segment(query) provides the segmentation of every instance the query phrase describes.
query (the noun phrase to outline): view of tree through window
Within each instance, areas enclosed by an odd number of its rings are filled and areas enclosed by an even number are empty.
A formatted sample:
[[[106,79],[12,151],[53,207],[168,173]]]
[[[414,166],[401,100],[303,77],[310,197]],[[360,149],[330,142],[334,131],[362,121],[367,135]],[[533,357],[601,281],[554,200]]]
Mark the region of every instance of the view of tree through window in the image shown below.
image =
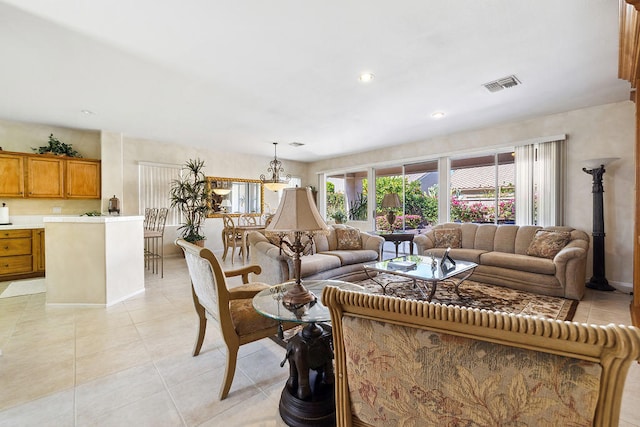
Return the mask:
[[[367,212],[367,171],[361,171],[328,176],[326,180],[326,195],[327,217],[332,219],[339,223],[349,220],[354,221],[366,221],[368,217]]]
[[[515,223],[515,189],[514,182],[515,173],[514,154],[510,151],[504,153],[451,160],[451,173],[450,178],[451,196],[450,217],[451,221],[482,223]]]
[[[438,161],[425,162],[401,166],[376,169],[376,230],[412,230],[426,228],[437,223],[438,219]],[[395,208],[384,207],[382,202],[385,195],[394,193],[398,195],[402,206]],[[390,225],[386,217],[390,209],[396,214],[395,222]]]

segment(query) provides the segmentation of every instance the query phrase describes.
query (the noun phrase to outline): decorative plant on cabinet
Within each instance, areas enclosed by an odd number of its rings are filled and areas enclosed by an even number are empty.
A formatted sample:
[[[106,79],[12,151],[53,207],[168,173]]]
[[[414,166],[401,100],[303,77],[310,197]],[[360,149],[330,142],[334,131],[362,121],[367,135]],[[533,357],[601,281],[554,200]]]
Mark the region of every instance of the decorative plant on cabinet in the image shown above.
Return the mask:
[[[203,234],[202,229],[209,209],[207,205],[208,195],[207,182],[203,171],[204,167],[204,161],[199,159],[191,159],[186,162],[181,171],[181,177],[172,181],[171,186],[170,195],[171,207],[177,207],[182,214],[184,222],[178,229],[181,235],[185,240],[196,244],[200,241],[201,246],[206,238]]]

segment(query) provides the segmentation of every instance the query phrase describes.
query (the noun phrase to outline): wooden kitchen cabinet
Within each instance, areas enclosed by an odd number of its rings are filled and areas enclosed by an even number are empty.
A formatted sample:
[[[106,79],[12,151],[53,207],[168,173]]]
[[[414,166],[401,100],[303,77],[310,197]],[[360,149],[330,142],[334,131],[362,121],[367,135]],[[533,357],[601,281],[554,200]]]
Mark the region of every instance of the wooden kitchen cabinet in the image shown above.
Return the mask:
[[[0,236],[0,277],[4,275],[12,275],[32,272],[32,246],[31,230],[3,230]]]
[[[44,229],[13,229],[11,230],[0,230],[0,281],[13,280],[32,277],[44,276]]]
[[[0,153],[0,175],[3,179],[0,179],[0,197],[24,197],[24,156],[12,154],[8,154]]]
[[[63,183],[64,175],[64,159],[55,157],[41,156],[43,157],[27,156],[27,197],[32,198],[64,198],[64,187]]]
[[[86,160],[70,159],[66,161],[66,198],[80,198],[84,199],[93,198],[99,199],[101,196],[101,177],[100,162],[93,160]]]
[[[64,157],[49,155],[34,154],[0,151],[0,197],[49,198],[59,199],[63,198],[74,199],[101,199],[101,160]]]
[[[33,272],[40,273],[44,274],[45,270],[45,233],[44,229],[33,229],[32,232],[33,263]]]

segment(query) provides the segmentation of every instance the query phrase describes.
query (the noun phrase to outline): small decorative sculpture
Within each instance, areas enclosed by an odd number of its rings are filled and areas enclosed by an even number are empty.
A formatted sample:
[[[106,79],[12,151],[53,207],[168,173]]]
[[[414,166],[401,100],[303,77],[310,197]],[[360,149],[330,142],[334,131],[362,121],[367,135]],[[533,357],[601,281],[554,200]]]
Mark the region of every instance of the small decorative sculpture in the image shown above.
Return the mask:
[[[281,368],[288,359],[290,368],[290,374],[286,384],[291,394],[302,400],[309,398],[312,394],[312,387],[309,381],[309,375],[311,369],[318,373],[316,380],[329,385],[334,383],[332,336],[330,332],[318,325],[313,324],[308,326],[305,330],[311,326],[311,330],[317,331],[318,335],[312,336],[305,336],[305,331],[297,334],[289,340],[285,359],[281,363]]]

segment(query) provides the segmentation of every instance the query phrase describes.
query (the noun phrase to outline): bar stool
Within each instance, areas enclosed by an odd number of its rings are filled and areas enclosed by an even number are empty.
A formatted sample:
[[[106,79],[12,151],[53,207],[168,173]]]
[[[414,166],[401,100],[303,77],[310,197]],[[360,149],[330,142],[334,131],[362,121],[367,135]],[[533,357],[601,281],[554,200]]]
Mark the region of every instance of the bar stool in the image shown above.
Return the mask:
[[[151,208],[150,219],[144,231],[145,247],[145,264],[147,268],[151,268],[155,275],[158,271],[158,262],[159,260],[161,276],[163,279],[163,255],[164,249],[163,238],[164,230],[168,213],[168,208]]]

